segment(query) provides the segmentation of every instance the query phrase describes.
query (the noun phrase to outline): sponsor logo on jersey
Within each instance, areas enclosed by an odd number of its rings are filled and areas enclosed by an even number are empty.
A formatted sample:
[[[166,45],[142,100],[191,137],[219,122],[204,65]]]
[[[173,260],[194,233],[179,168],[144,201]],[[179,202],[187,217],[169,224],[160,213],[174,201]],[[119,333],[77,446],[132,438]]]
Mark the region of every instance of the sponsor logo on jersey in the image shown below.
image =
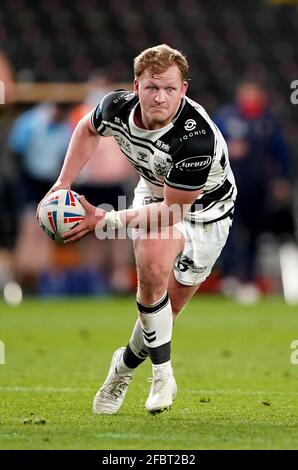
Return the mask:
[[[186,141],[187,140],[193,137],[201,135],[206,135],[206,130],[204,129],[200,129],[202,130],[197,130],[193,132],[189,132],[189,134],[186,134],[179,138],[180,142]]]
[[[211,163],[212,160],[210,156],[195,156],[183,160],[175,164],[175,167],[180,170],[185,171],[199,171],[203,170],[208,167]]]
[[[124,93],[122,94],[118,97],[113,100],[113,103],[116,104],[122,99],[124,98],[126,101],[130,100],[135,96],[134,93],[128,93],[130,94]]]
[[[127,101],[128,101],[132,99],[133,97],[134,99],[135,94],[132,92],[130,93],[123,98]]]
[[[197,124],[195,120],[193,119],[189,119],[185,122],[184,129],[187,131],[191,131],[195,129]]]
[[[163,141],[159,140],[157,140],[156,145],[158,147],[167,152],[170,150],[170,146],[169,144],[165,144]]]

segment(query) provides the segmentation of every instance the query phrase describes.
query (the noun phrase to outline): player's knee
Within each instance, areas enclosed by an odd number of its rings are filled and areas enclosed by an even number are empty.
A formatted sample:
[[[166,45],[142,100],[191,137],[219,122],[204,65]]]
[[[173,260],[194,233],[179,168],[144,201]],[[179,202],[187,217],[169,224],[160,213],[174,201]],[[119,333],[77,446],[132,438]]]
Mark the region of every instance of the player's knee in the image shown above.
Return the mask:
[[[138,269],[138,275],[139,281],[143,284],[149,285],[151,287],[157,286],[166,282],[169,274],[169,270],[167,269],[161,264],[157,262],[153,263],[150,259],[148,262],[143,264],[141,269]]]
[[[144,279],[139,280],[139,286],[138,284],[139,289],[138,289],[142,299],[145,304],[152,304],[156,302],[161,298],[164,293],[166,289],[166,283],[160,283],[157,285],[154,283],[147,282],[146,279],[142,278]]]
[[[157,301],[164,293],[167,287],[167,276],[165,272],[157,266],[150,266],[138,273],[138,282],[139,290],[141,294],[143,299],[146,299],[146,303],[153,303]]]

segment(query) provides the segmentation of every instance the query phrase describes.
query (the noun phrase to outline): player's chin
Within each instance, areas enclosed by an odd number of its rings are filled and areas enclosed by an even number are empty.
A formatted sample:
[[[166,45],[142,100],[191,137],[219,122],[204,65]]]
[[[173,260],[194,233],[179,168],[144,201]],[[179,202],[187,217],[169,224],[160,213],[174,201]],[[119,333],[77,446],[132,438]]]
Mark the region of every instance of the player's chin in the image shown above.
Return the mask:
[[[155,113],[151,118],[151,124],[153,124],[163,126],[168,122],[168,114],[162,113]]]

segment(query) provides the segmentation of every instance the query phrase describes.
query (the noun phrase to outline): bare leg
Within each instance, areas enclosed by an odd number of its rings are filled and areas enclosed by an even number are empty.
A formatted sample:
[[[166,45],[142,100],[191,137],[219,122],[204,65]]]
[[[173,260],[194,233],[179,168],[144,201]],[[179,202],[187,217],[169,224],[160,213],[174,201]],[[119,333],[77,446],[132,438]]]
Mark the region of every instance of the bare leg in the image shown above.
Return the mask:
[[[173,322],[177,316],[183,309],[199,288],[200,284],[193,286],[186,286],[178,282],[175,277],[172,270],[170,277],[168,285],[168,291],[172,306]]]

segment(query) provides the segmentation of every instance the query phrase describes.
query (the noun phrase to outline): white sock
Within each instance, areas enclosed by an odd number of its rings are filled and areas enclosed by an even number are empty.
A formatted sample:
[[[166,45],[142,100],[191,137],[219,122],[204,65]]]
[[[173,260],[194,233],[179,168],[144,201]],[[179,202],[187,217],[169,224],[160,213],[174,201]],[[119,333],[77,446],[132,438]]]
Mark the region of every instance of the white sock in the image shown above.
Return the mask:
[[[173,324],[172,319],[172,312],[171,303],[167,291],[160,300],[152,305],[144,305],[138,302],[137,305],[145,344],[148,348],[150,358],[153,364],[160,364],[169,361],[170,357],[170,345],[172,334],[172,328]]]
[[[173,370],[172,368],[171,361],[167,361],[167,362],[160,364],[152,364],[153,371],[153,375],[155,371],[159,371],[159,370],[168,374],[173,374]]]
[[[144,342],[144,338],[141,325],[140,319],[138,318],[136,322],[130,339],[129,342],[130,347],[132,351],[137,357],[141,359],[145,359],[148,355],[148,349]]]

